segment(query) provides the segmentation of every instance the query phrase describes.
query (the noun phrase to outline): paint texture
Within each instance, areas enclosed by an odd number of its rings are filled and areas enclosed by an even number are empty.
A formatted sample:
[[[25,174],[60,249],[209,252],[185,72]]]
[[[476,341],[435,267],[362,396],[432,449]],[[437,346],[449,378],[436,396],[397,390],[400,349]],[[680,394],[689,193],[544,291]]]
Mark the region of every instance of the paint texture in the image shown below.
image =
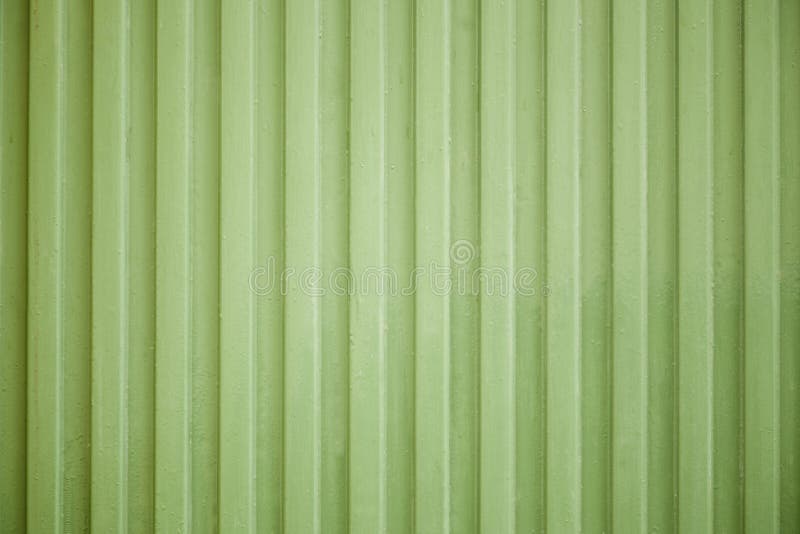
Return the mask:
[[[798,533],[800,525],[800,0],[0,0],[0,532],[326,533]]]

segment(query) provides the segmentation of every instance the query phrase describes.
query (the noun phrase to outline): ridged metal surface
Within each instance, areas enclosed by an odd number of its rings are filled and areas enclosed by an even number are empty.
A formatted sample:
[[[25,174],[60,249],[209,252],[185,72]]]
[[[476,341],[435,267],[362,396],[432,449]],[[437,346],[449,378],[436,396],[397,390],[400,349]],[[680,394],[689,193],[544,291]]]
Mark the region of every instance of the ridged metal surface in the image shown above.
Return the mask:
[[[11,0],[0,2],[0,529],[4,532],[613,532],[800,533],[800,0],[640,0],[293,0]]]

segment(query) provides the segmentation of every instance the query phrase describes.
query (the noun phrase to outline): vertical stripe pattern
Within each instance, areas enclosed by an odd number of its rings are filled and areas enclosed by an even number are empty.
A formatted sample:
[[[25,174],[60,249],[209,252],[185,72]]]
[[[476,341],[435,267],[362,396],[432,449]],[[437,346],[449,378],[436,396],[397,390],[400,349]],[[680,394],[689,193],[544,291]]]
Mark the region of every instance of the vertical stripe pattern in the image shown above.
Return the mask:
[[[258,532],[361,533],[796,532],[800,527],[800,13],[798,0],[94,0],[0,1],[0,532]]]

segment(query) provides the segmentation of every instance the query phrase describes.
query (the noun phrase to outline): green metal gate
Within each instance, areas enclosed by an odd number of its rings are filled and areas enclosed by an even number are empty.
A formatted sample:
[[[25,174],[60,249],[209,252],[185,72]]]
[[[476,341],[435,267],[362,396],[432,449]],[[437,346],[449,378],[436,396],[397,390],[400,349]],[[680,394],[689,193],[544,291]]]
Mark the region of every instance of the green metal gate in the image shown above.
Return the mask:
[[[798,533],[800,525],[800,0],[0,0],[0,532],[394,532],[614,532]]]

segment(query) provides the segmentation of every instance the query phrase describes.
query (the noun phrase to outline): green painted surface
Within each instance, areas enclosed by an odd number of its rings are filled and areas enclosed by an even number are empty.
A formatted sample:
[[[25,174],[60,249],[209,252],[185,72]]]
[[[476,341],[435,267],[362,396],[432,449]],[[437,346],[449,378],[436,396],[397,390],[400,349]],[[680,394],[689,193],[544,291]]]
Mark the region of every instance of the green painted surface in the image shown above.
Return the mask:
[[[799,0],[401,0],[21,0],[0,2],[0,532],[393,532],[643,532],[800,532],[800,28]]]

